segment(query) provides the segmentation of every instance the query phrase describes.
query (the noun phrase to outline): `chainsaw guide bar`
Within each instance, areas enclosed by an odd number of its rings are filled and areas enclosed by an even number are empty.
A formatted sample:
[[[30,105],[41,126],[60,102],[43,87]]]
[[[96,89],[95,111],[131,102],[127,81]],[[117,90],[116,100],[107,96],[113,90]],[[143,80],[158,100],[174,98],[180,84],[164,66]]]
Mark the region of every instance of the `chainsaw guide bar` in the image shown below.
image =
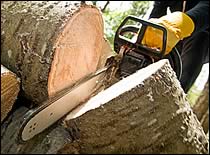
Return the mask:
[[[108,66],[107,66],[102,69],[101,69],[94,73],[90,74],[72,86],[69,87],[64,90],[54,97],[49,99],[39,107],[35,109],[29,110],[25,115],[24,120],[19,131],[18,139],[22,142],[24,142],[32,138],[36,135],[40,133],[47,128],[53,124],[72,110],[78,105],[87,100],[90,96],[95,90],[96,87],[99,82],[104,79]]]

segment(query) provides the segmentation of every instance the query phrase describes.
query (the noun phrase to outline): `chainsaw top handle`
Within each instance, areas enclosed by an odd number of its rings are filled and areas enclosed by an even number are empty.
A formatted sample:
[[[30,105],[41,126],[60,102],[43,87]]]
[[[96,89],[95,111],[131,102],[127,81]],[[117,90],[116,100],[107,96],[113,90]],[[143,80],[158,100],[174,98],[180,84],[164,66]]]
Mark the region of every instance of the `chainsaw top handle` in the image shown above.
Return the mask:
[[[166,50],[167,32],[167,31],[164,26],[158,25],[153,23],[139,18],[131,15],[128,15],[123,21],[118,28],[115,35],[114,42],[114,49],[118,54],[122,46],[126,46],[130,48],[135,50],[135,52],[147,54],[146,55],[157,57],[158,59],[162,58],[165,54]],[[141,43],[147,27],[149,26],[160,30],[163,32],[163,36],[162,50],[155,49],[151,48],[145,46]],[[137,34],[138,34],[137,37],[136,41],[131,40],[133,39],[128,39],[128,38],[122,35],[127,32]],[[137,23],[135,24],[125,25],[129,22],[127,21],[131,21]]]

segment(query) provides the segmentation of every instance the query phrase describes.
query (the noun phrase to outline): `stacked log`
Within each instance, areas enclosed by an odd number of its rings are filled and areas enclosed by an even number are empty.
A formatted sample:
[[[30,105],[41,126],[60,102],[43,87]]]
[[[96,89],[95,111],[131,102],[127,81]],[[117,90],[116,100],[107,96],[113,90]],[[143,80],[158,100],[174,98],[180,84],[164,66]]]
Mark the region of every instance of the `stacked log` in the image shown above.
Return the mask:
[[[11,110],[17,98],[20,88],[20,81],[18,77],[12,72],[2,65],[1,66],[1,122],[3,121]]]
[[[2,64],[15,73],[21,78],[21,85],[24,95],[38,105],[43,101],[52,96],[64,88],[75,83],[78,80],[88,74],[96,70],[100,61],[102,47],[104,42],[103,34],[103,20],[100,10],[91,5],[74,1],[18,1],[5,1],[1,6],[1,49],[2,47],[1,60]]]

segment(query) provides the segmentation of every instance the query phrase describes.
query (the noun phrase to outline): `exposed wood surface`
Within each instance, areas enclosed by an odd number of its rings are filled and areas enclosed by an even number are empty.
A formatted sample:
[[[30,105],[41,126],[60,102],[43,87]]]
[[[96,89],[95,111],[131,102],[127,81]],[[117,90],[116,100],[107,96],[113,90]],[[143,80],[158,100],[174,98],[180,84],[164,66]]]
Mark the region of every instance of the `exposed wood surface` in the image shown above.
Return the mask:
[[[22,83],[22,88],[25,96],[36,103],[39,104],[50,96],[53,96],[55,93],[72,84],[84,76],[96,70],[102,54],[102,49],[104,41],[103,37],[104,31],[102,15],[99,9],[91,5],[82,4],[78,1],[5,1],[1,6],[1,39],[2,49],[1,58],[2,64],[18,75],[21,79]]]
[[[2,122],[11,110],[15,101],[17,98],[20,88],[20,81],[18,77],[12,72],[6,68],[2,65],[1,66],[1,122]]]

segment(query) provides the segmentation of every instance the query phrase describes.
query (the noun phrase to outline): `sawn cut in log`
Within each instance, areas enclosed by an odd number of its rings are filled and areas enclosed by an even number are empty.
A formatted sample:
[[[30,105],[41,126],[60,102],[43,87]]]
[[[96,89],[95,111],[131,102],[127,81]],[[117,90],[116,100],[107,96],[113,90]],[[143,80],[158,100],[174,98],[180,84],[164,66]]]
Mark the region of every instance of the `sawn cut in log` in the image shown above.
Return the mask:
[[[11,110],[16,99],[18,95],[20,88],[20,81],[18,77],[12,72],[6,68],[2,65],[1,66],[1,122],[2,122]]]
[[[96,71],[102,52],[101,52],[104,41],[103,34],[103,21],[101,13],[96,7],[75,1],[28,1],[8,1],[1,4],[1,38],[2,49],[1,58],[2,64],[21,77],[22,88],[26,97],[38,104],[62,89],[74,83],[89,73]]]
[[[186,96],[173,70],[169,64],[168,60],[160,60],[160,61],[140,70],[126,78],[123,79],[91,98],[84,104],[72,111],[66,118],[66,124],[74,141],[66,145],[59,153],[89,153],[91,154],[110,153],[176,153],[182,154],[185,153],[208,153],[208,140],[196,116],[193,112],[186,98]]]

